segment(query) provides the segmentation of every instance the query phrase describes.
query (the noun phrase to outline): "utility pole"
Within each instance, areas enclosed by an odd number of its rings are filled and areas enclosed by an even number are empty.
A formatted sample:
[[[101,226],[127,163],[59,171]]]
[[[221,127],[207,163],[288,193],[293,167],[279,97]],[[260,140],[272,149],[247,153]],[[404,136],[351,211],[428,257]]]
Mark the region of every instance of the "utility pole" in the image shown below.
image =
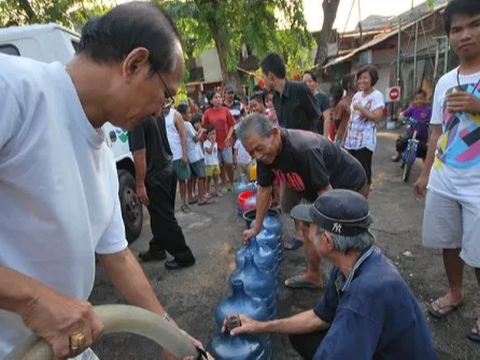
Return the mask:
[[[417,89],[417,61],[418,41],[418,37],[419,25],[419,21],[417,21],[415,25],[415,33],[414,52],[414,56],[413,75],[414,73],[413,80],[413,92],[414,94]]]

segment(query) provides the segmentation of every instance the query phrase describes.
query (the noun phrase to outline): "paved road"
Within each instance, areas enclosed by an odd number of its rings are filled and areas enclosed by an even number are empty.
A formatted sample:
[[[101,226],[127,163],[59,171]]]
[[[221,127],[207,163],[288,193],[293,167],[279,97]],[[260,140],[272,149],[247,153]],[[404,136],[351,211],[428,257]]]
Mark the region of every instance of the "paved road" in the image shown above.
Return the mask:
[[[198,208],[194,206],[190,214],[178,213],[178,219],[197,258],[196,267],[173,273],[165,270],[162,262],[142,265],[157,294],[171,315],[183,328],[206,344],[217,330],[214,319],[215,306],[220,298],[228,294],[227,280],[234,267],[234,254],[241,244],[241,233],[245,225],[235,213],[232,194],[222,199],[214,206]],[[398,266],[421,304],[444,293],[446,284],[440,253],[434,250],[424,249],[421,245],[421,229],[423,209],[423,201],[416,200],[412,194],[412,182],[419,174],[421,163],[413,171],[411,184],[401,182],[399,166],[390,162],[396,133],[383,131],[379,135],[378,149],[374,158],[374,180],[373,191],[369,200],[374,218],[373,230],[377,236],[378,245]],[[465,338],[465,331],[472,325],[475,314],[474,304],[480,304],[479,292],[471,269],[465,269],[465,305],[457,313],[442,321],[429,320],[436,346],[442,359],[480,359],[480,346],[472,343]],[[95,349],[101,359],[129,360],[134,359],[158,359],[159,349],[148,341],[135,336],[125,335],[105,336]],[[313,307],[321,296],[321,292],[282,289],[279,296],[278,309],[279,316],[285,316]],[[94,304],[115,303],[122,302],[102,269],[98,269],[95,286],[91,299]],[[303,249],[287,254],[281,272],[282,280],[288,275],[296,274],[304,269]],[[290,348],[287,337],[275,336],[274,341],[274,359],[299,359]],[[151,235],[147,219],[141,238],[130,247],[134,253],[146,248]],[[292,234],[292,223],[286,220],[287,234]],[[324,273],[328,275],[329,264],[323,263]],[[412,256],[402,255],[409,250]]]

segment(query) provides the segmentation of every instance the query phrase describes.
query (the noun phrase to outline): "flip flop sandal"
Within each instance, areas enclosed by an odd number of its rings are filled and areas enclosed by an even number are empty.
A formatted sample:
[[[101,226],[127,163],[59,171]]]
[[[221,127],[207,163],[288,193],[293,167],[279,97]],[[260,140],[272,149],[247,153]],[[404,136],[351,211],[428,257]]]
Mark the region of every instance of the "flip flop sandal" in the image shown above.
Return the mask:
[[[325,288],[326,285],[317,286],[300,280],[299,276],[295,276],[288,278],[284,283],[286,287],[294,289],[308,289],[317,290]]]
[[[291,238],[293,239],[289,241],[287,246],[284,245],[284,249],[287,250],[291,251],[295,250],[299,248],[303,245],[303,242],[294,237],[295,238]]]
[[[440,319],[444,318],[454,311],[458,309],[461,305],[462,304],[454,305],[444,305],[442,306],[438,298],[437,300],[433,301],[435,302],[425,304],[430,315],[435,318]],[[437,307],[437,311],[433,306],[432,303],[436,303]],[[447,312],[439,312],[443,310]]]
[[[213,204],[216,202],[212,199],[207,199],[206,201],[202,202],[198,202],[198,206],[203,206]]]
[[[188,201],[188,204],[191,205],[196,204],[198,202],[198,198],[196,197],[193,199]]]
[[[475,332],[471,331],[474,329],[470,329],[467,334],[468,339],[475,342],[480,343],[480,331],[479,320],[478,318],[474,326],[472,327],[477,331]]]
[[[190,211],[190,207],[189,209],[188,205],[185,204],[181,206],[181,208],[182,212],[187,213],[191,212]]]

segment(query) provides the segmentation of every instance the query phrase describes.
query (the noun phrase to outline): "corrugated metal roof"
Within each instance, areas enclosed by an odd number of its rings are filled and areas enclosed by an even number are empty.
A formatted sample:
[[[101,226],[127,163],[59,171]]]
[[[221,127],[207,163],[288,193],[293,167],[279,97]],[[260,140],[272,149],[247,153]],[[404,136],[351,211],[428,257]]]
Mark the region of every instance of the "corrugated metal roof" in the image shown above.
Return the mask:
[[[327,68],[342,62],[351,58],[357,54],[367,50],[391,38],[392,37],[397,35],[400,29],[397,26],[397,28],[387,33],[378,36],[369,42],[365,44],[354,50],[348,54],[337,58],[326,64],[323,68]],[[419,19],[414,20],[407,24],[400,27],[402,31],[414,25],[417,21],[421,21],[433,15],[438,12],[443,10],[447,5],[447,3],[443,3],[435,8],[435,9],[422,15]]]

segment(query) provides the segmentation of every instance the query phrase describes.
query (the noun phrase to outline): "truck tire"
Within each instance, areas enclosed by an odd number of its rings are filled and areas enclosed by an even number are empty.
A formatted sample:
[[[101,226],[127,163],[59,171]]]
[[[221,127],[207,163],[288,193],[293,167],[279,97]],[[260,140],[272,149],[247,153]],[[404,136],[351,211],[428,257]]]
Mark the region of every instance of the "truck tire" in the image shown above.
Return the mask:
[[[126,170],[118,169],[119,187],[119,195],[123,219],[126,233],[126,237],[129,243],[134,242],[140,235],[143,225],[143,206],[137,198],[135,191],[136,185],[135,180],[131,173]]]

